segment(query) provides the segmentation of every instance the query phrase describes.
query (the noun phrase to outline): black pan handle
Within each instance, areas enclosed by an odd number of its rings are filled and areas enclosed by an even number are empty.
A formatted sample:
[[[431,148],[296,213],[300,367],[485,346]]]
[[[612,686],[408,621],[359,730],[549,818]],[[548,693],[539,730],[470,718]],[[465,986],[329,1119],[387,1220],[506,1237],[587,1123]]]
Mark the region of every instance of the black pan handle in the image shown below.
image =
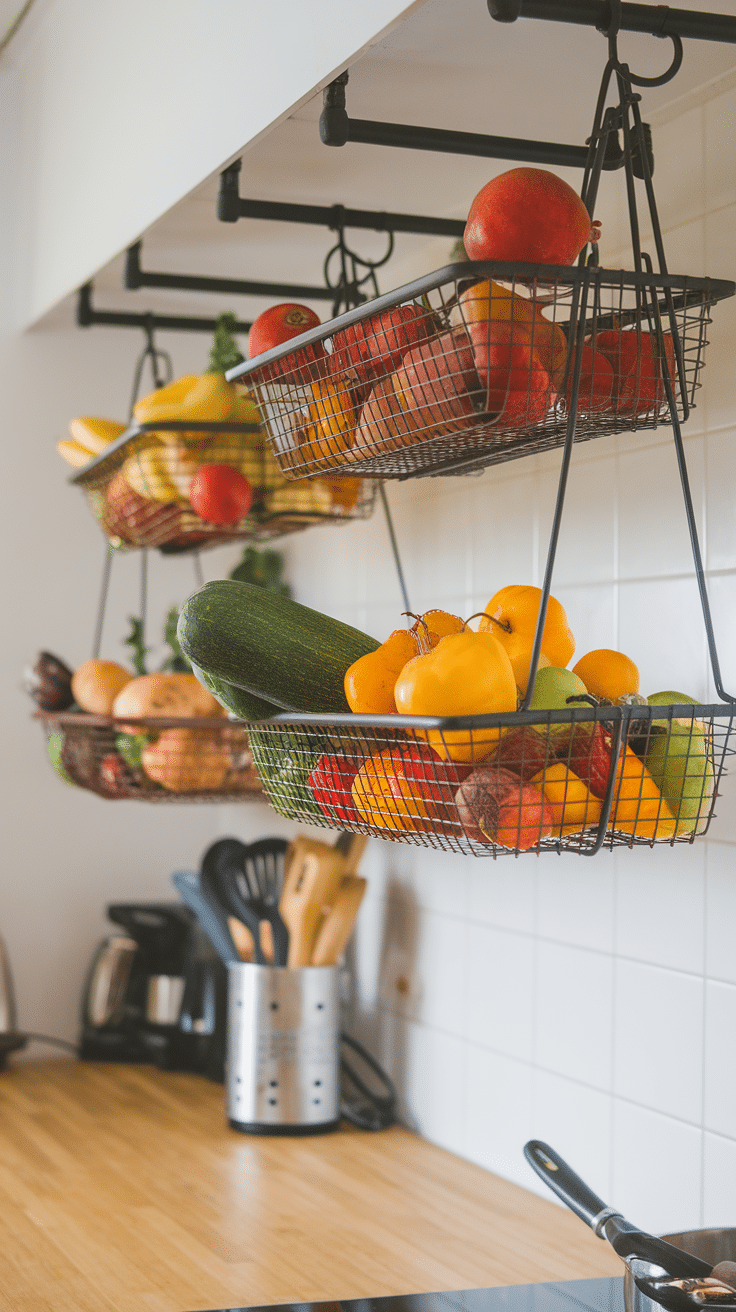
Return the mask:
[[[532,1140],[524,1146],[524,1155],[534,1170],[547,1185],[572,1211],[602,1238],[601,1227],[608,1218],[621,1215],[604,1203],[551,1147],[542,1141]]]

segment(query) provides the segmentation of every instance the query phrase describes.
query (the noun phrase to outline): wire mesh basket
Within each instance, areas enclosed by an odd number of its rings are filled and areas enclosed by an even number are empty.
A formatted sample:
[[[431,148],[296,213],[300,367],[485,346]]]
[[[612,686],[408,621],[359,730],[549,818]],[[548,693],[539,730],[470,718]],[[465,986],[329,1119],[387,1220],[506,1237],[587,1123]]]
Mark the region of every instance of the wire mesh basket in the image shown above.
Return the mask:
[[[112,717],[71,711],[61,713],[37,712],[46,736],[48,753],[53,766],[66,781],[109,800],[128,799],[156,803],[265,800],[243,727],[222,718],[151,717],[120,720]]]
[[[228,372],[228,380],[245,384],[256,397],[280,470],[291,480],[337,471],[386,478],[449,474],[473,470],[563,445],[573,398],[575,344],[582,325],[585,336],[576,404],[575,441],[636,429],[651,429],[671,417],[662,378],[665,369],[673,386],[680,420],[686,418],[700,384],[710,306],[736,292],[734,282],[582,267],[474,262],[454,264],[370,302]],[[669,315],[670,333],[657,334],[659,312]]]
[[[371,516],[375,497],[375,484],[355,476],[320,477],[296,487],[284,479],[262,429],[255,425],[228,423],[169,423],[165,431],[146,424],[132,426],[97,457],[71,477],[70,481],[83,489],[92,512],[114,548],[125,550],[157,547],[164,555],[195,550],[238,540],[262,541],[323,523],[337,524]],[[233,524],[222,525],[206,522],[192,508],[189,491],[191,480],[204,464],[226,465],[239,471],[251,484],[254,499],[246,515]]]
[[[591,856],[603,848],[693,841],[710,825],[727,757],[736,750],[728,744],[736,710],[719,705],[605,706],[444,719],[408,716],[282,716],[248,725],[248,743],[270,805],[290,820],[481,857],[564,851]]]

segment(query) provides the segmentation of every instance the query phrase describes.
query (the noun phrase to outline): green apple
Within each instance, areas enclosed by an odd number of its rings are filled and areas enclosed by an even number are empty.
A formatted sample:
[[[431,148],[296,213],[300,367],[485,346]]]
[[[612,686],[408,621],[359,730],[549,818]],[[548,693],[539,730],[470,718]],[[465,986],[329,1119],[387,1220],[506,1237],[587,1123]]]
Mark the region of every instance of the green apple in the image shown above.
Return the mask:
[[[581,679],[569,669],[552,666],[547,666],[538,670],[535,681],[532,699],[529,706],[530,710],[547,710],[568,709],[568,698],[588,697],[588,691]]]
[[[714,791],[714,772],[709,753],[709,737],[705,723],[690,717],[652,723],[652,732],[644,760],[647,768],[676,817],[676,834],[702,833],[706,826]],[[698,705],[697,700],[681,693],[669,691],[655,694],[647,699],[650,705]]]

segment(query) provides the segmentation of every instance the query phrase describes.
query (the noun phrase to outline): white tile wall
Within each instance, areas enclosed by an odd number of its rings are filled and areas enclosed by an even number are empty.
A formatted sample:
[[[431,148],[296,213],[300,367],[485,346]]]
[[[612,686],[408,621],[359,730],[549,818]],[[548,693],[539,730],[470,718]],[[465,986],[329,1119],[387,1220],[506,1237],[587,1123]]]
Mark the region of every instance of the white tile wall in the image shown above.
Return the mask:
[[[736,1225],[736,785],[733,774],[723,782],[712,832],[694,844],[577,857],[472,860],[391,843],[372,843],[365,862],[371,885],[356,943],[356,1024],[394,1069],[407,1118],[426,1136],[507,1177],[544,1193],[522,1156],[527,1137],[547,1137],[600,1194],[647,1228],[661,1231],[705,1225]],[[670,431],[662,429],[582,444],[573,457],[553,591],[566,607],[581,653],[595,646],[618,646],[638,661],[644,692],[673,687],[697,697],[714,697]],[[460,480],[419,480],[387,487],[413,607],[442,606],[470,615],[505,583],[541,582],[560,458],[554,452]],[[736,279],[736,92],[732,87],[670,119],[660,113],[655,124],[656,188],[671,271]],[[715,305],[698,406],[683,432],[726,687],[736,688],[736,370],[736,301]],[[402,606],[381,511],[365,526],[305,534],[289,553],[290,573],[299,598],[363,626],[381,639],[401,623]],[[613,183],[608,178],[596,213],[612,237],[621,240],[620,206],[604,211]]]

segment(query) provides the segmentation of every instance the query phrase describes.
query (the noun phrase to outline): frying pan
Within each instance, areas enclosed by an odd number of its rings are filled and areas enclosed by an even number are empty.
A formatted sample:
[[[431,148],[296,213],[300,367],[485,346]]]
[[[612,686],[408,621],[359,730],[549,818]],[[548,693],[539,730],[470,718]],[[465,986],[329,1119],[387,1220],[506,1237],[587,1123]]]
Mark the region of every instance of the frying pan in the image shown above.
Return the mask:
[[[524,1154],[533,1169],[555,1194],[600,1237],[605,1237],[624,1262],[636,1288],[648,1298],[674,1312],[690,1312],[705,1305],[716,1305],[724,1312],[736,1312],[736,1291],[711,1276],[713,1264],[665,1241],[640,1230],[598,1197],[551,1147],[542,1141],[532,1140],[525,1145]]]

